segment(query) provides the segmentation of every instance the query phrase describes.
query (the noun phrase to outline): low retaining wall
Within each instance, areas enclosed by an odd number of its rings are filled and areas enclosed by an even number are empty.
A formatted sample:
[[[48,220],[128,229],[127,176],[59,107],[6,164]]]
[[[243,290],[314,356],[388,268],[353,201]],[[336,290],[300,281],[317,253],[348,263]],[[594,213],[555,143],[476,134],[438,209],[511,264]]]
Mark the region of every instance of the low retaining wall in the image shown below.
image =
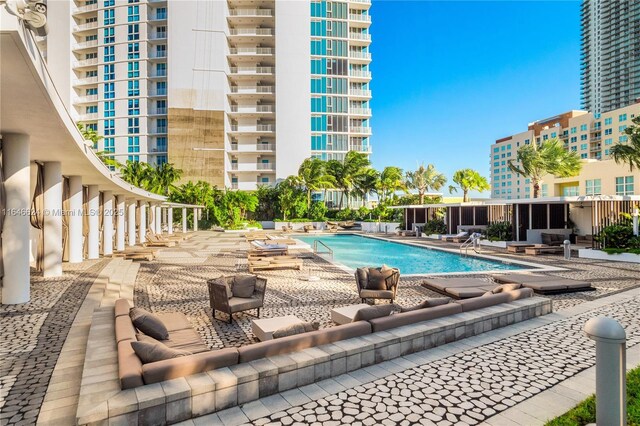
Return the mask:
[[[397,229],[400,225],[400,223],[394,222],[356,222],[361,225],[362,231],[366,233],[380,233],[395,234]]]
[[[427,321],[283,355],[275,356],[216,370],[122,391],[119,386],[113,308],[102,308],[95,311],[89,336],[79,404],[76,419],[78,424],[171,424],[239,405],[273,394],[344,374],[371,365],[476,335],[550,313],[552,309],[551,299],[533,297],[434,320]]]
[[[605,252],[600,250],[590,249],[578,249],[578,257],[583,258],[612,261],[635,263],[640,263],[640,255],[632,253],[609,254]]]

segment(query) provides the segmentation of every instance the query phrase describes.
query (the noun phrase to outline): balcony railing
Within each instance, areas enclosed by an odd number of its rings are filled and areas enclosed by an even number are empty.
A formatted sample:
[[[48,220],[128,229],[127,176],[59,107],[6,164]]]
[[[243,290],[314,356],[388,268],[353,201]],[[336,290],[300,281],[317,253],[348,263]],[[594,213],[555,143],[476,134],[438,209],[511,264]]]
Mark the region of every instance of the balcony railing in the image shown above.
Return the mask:
[[[366,4],[371,5],[371,0],[349,0],[350,3],[355,3]]]
[[[159,40],[166,39],[167,37],[167,32],[165,31],[161,31],[163,32],[157,32],[151,35],[151,40]]]
[[[271,86],[231,86],[231,93],[246,94],[253,94],[255,93],[260,94],[260,93],[264,94],[273,93],[275,87]]]
[[[240,127],[233,123],[230,127],[231,131],[236,132],[270,132],[275,131],[275,125],[271,124],[258,124],[254,126],[244,126]]]
[[[266,105],[246,106],[230,105],[230,112],[245,113],[253,113],[268,112],[272,112],[276,109],[274,105]]]
[[[166,96],[167,94],[167,90],[165,89],[157,89],[153,90],[150,90],[149,93],[150,96]]]
[[[74,32],[86,31],[96,29],[98,28],[98,22],[88,22],[90,23],[79,24],[74,26]]]
[[[257,170],[274,170],[275,168],[275,164],[273,163],[257,163],[256,166]]]
[[[349,35],[349,39],[354,40],[372,41],[371,40],[371,34],[365,33],[350,32]]]
[[[76,104],[81,104],[86,103],[97,102],[98,100],[98,95],[88,95],[86,96],[76,97],[73,103]]]
[[[353,96],[370,97],[371,97],[371,90],[354,89],[350,89],[349,94]]]
[[[370,153],[371,152],[371,148],[370,146],[356,145],[352,145],[350,149],[354,151],[366,153]]]
[[[351,51],[349,53],[349,57],[355,59],[371,59],[371,53],[367,52]]]
[[[237,144],[231,144],[231,151],[238,152],[242,152],[265,151],[275,151],[275,144],[245,144],[241,145]]]
[[[165,49],[164,51],[160,51],[150,52],[149,54],[149,58],[153,59],[156,58],[162,59],[167,57],[167,53]]]
[[[274,54],[274,48],[248,47],[241,47],[239,48],[230,48],[230,54],[235,55],[270,55]]]
[[[351,14],[350,13],[349,18],[351,21],[366,22],[371,22],[371,17],[370,15],[360,14]]]
[[[86,49],[93,48],[98,46],[98,40],[91,40],[87,41],[81,42],[74,44],[73,49],[76,50]]]
[[[73,84],[75,86],[79,86],[97,84],[98,82],[98,77],[88,77],[80,79],[76,79]]]
[[[350,108],[349,113],[355,115],[371,115],[371,109],[369,108]]]
[[[151,133],[154,134],[163,134],[167,133],[167,127],[165,126],[158,126],[154,128],[156,129],[152,129]]]
[[[155,70],[151,72],[150,77],[166,77],[167,75],[167,71],[166,69],[162,70],[162,69],[160,70]]]
[[[246,17],[265,16],[269,17],[273,16],[273,9],[247,9],[241,8],[243,9],[230,9],[229,12],[230,16]]]
[[[156,108],[154,109],[150,109],[149,111],[149,115],[166,115],[167,113],[167,108]]]
[[[167,17],[166,13],[157,13],[150,18],[153,20],[166,20],[167,18]]]
[[[371,73],[370,71],[354,70],[350,70],[349,72],[349,76],[352,77],[371,78]]]
[[[85,13],[97,10],[98,9],[98,5],[97,3],[93,3],[91,4],[85,4],[74,8],[72,13],[74,14],[78,14]]]
[[[88,59],[81,60],[74,62],[74,66],[75,68],[92,66],[96,66],[98,63],[98,58],[92,58]]]
[[[365,134],[370,135],[371,133],[371,128],[369,127],[365,127],[353,126],[350,128],[350,132],[353,133]]]
[[[274,31],[270,28],[238,28],[234,29],[230,29],[230,35],[239,35],[244,36],[242,35],[253,36],[260,35],[269,36],[273,35]]]
[[[87,114],[82,114],[78,116],[78,121],[94,121],[98,119],[99,118],[99,114],[97,113],[89,113]]]
[[[231,189],[238,189],[239,187],[239,186],[238,182],[232,182],[231,185]]]
[[[275,69],[274,67],[230,67],[230,73],[233,74],[273,74]]]

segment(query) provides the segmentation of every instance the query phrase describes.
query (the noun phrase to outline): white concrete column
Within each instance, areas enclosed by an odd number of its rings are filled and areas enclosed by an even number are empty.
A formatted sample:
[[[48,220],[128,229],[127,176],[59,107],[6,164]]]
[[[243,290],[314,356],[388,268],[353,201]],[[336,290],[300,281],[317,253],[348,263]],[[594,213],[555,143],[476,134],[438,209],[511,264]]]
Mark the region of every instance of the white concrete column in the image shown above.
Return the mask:
[[[18,304],[30,302],[30,251],[29,244],[30,222],[29,210],[30,204],[30,159],[29,155],[30,145],[29,135],[21,134],[2,134],[2,150],[4,170],[4,184],[6,195],[6,211],[2,236],[2,256],[4,267],[4,274],[2,292],[2,304]]]
[[[135,246],[136,242],[136,201],[128,205],[128,246]]]
[[[71,176],[69,179],[69,202],[70,210],[68,219],[69,231],[69,242],[68,246],[69,250],[69,263],[79,263],[83,261],[83,205],[82,178],[79,176]]]
[[[62,185],[61,162],[46,162],[44,165],[44,226],[44,262],[43,277],[56,277],[62,275],[62,256],[63,252],[62,237]]]
[[[167,214],[168,218],[167,219],[168,233],[169,235],[173,234],[173,209],[172,207],[168,207],[167,210]]]
[[[126,215],[125,206],[125,195],[117,195],[116,199],[117,205],[116,207],[118,212],[117,220],[116,225],[116,251],[123,251],[125,248],[125,213]]]
[[[115,213],[113,195],[112,191],[103,191],[103,225],[102,248],[103,255],[108,256],[113,255],[113,217]]]
[[[187,232],[187,208],[182,208],[182,232],[185,233]]]
[[[198,210],[199,209],[195,208],[193,210],[193,229],[194,231],[198,231]]]
[[[156,206],[155,217],[155,233],[159,235],[162,233],[162,209],[160,206]]]
[[[140,216],[139,237],[139,241],[142,245],[146,240],[146,226],[147,222],[146,215],[146,203],[144,202],[140,202],[139,204],[140,212]]]
[[[89,229],[87,240],[88,238],[88,252],[87,259],[99,259],[99,253],[100,240],[99,229],[99,190],[98,185],[88,185],[88,217]]]

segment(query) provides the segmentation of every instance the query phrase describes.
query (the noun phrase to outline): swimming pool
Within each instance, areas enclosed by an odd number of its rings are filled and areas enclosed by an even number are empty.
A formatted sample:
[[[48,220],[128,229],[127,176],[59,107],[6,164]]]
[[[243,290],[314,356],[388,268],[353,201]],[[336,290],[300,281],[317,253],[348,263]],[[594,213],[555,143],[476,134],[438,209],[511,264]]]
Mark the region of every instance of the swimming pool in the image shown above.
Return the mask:
[[[333,261],[354,269],[364,266],[378,266],[384,264],[397,268],[404,274],[419,274],[490,271],[523,269],[523,266],[485,259],[472,256],[463,256],[445,251],[420,247],[352,234],[345,235],[324,235],[296,236],[295,238],[312,246],[317,239],[333,250]],[[319,247],[319,252],[324,248]]]

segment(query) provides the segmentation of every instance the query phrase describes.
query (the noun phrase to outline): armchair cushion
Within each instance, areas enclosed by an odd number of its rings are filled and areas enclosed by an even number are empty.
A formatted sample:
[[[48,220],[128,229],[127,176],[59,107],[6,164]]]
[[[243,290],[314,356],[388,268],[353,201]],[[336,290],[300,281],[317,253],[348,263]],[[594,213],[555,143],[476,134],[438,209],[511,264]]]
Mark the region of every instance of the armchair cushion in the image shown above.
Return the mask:
[[[159,340],[165,340],[169,338],[169,333],[163,322],[155,315],[141,308],[135,307],[130,310],[129,315],[134,326],[145,334]]]
[[[290,325],[280,328],[273,332],[272,335],[273,339],[275,339],[294,335],[312,331],[315,331],[319,329],[319,323],[317,322],[312,323],[308,322],[301,323],[291,324]]]
[[[369,298],[388,299],[392,299],[394,298],[394,294],[392,290],[368,290],[364,289],[366,290],[361,290],[359,296],[363,299]]]
[[[255,298],[247,298],[233,297],[228,301],[229,307],[232,313],[258,308],[262,307],[262,300]]]
[[[368,268],[368,279],[365,288],[369,290],[388,290],[392,286],[389,280],[394,274],[395,270],[386,266],[387,265],[383,265],[379,268]]]
[[[155,362],[187,355],[191,355],[191,352],[171,348],[157,341],[150,342],[150,339],[145,341],[132,341],[131,345],[136,354],[140,359],[143,364]]]
[[[256,285],[256,275],[236,275],[233,281],[232,294],[233,297],[246,298],[250,298],[254,294]]]
[[[384,317],[389,315],[395,310],[395,306],[391,304],[384,305],[380,305],[372,306],[360,309],[355,315],[352,322],[363,321],[367,321],[376,318]]]

